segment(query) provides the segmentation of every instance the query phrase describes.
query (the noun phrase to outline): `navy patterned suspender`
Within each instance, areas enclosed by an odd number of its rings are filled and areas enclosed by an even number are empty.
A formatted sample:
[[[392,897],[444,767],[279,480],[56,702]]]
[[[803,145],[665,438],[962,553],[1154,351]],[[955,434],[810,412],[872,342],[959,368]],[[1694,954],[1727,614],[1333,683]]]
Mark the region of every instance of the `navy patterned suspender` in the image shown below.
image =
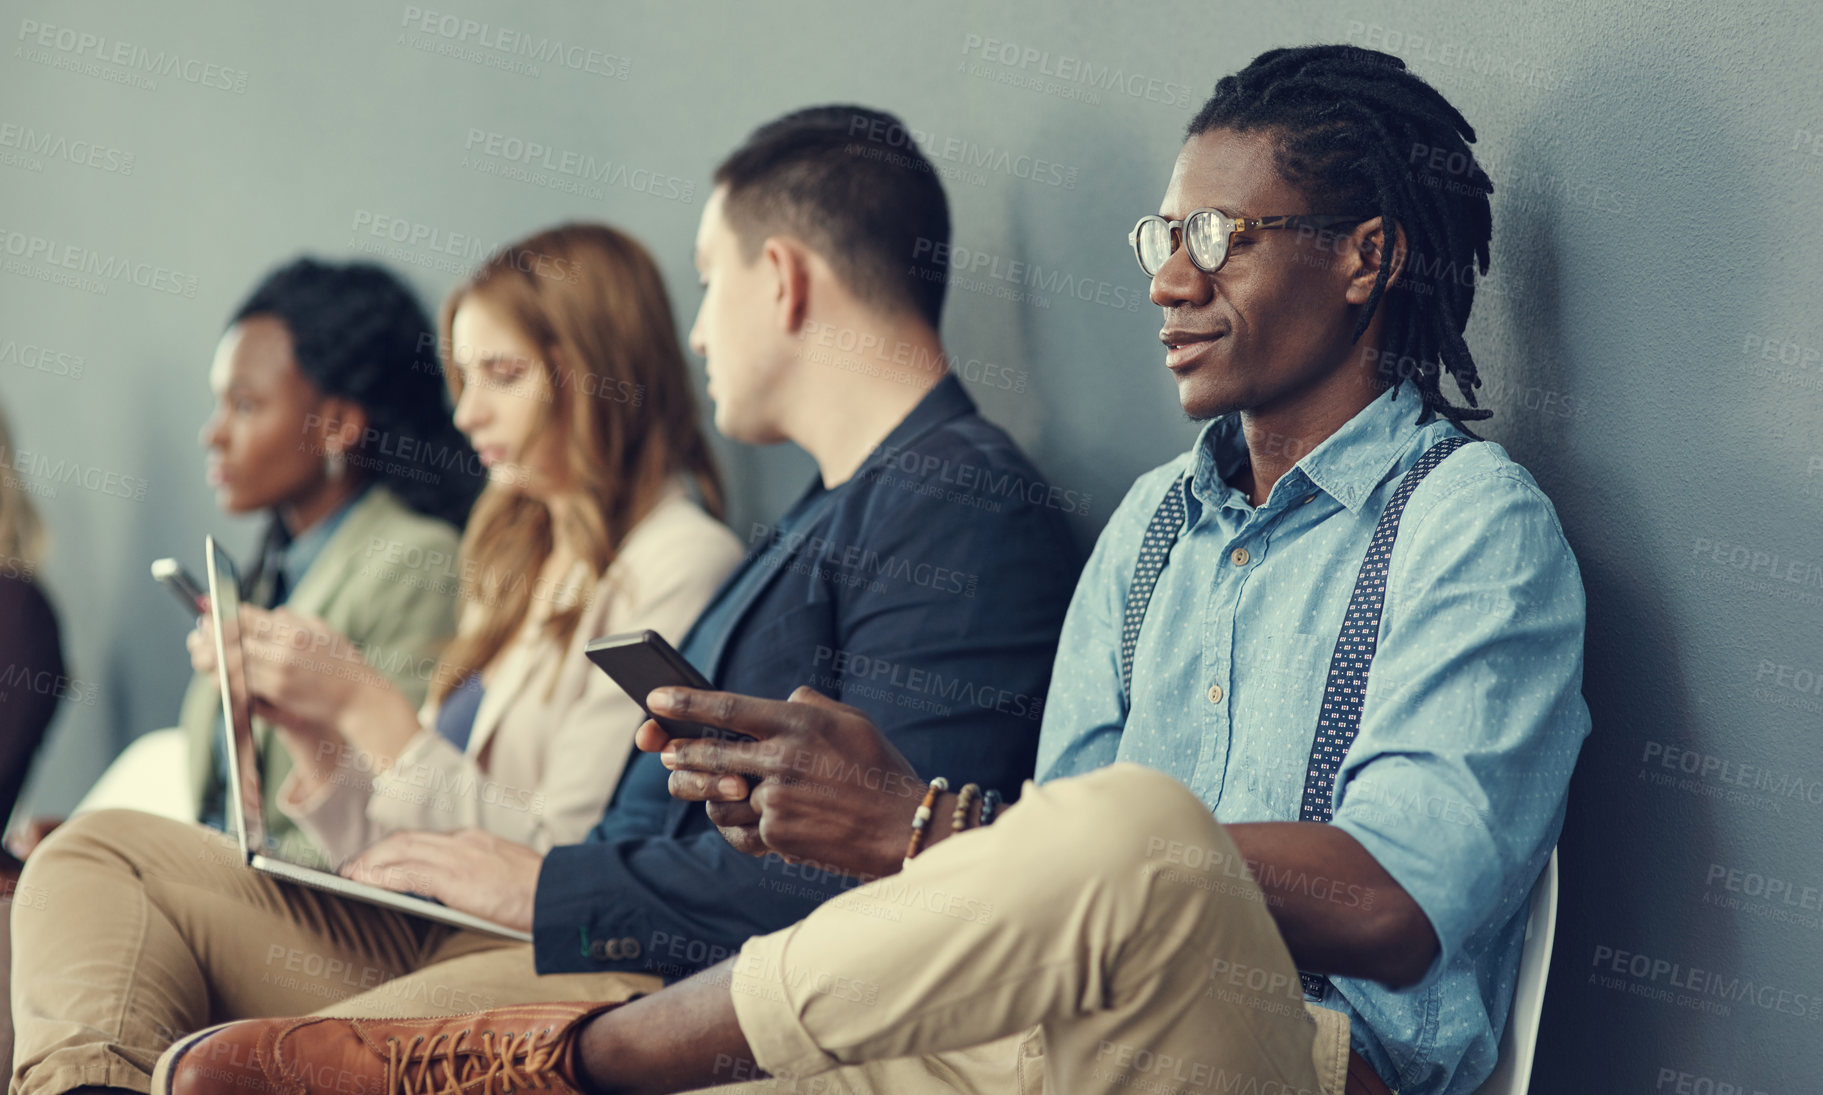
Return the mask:
[[[1299,821],[1330,822],[1335,780],[1343,759],[1358,733],[1364,691],[1377,644],[1390,557],[1404,508],[1419,484],[1443,459],[1471,440],[1457,435],[1437,442],[1407,471],[1380,517],[1362,562],[1329,667],[1315,738],[1308,764]],[[1146,529],[1125,605],[1121,638],[1120,665],[1123,692],[1130,698],[1133,655],[1149,603],[1164,565],[1184,523],[1186,476],[1174,480]],[[1305,992],[1320,999],[1329,982],[1318,974],[1300,973]]]
[[[1405,475],[1379,519],[1361,565],[1329,667],[1298,820],[1326,822],[1331,819],[1334,781],[1343,759],[1358,732],[1364,691],[1377,644],[1390,557],[1405,506],[1419,484],[1441,461],[1470,440],[1451,436],[1431,447]]]
[[[1130,700],[1132,667],[1134,652],[1152,594],[1170,551],[1182,529],[1186,514],[1185,493],[1187,475],[1174,480],[1152,517],[1145,532],[1125,603],[1120,646],[1120,672],[1122,691]]]

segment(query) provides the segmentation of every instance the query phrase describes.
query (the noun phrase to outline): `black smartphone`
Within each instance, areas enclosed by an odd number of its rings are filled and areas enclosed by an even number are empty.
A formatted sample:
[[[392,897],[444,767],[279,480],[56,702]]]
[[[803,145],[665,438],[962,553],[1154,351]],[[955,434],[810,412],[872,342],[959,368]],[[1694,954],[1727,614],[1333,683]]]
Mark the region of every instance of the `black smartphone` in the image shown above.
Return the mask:
[[[644,708],[647,695],[658,687],[677,686],[712,690],[712,686],[659,632],[649,630],[612,635],[591,640],[585,648],[585,655]],[[654,715],[648,709],[647,714],[674,738],[720,738],[730,740],[753,740],[747,736],[721,729]]]
[[[171,591],[183,606],[194,615],[202,615],[208,612],[207,596],[199,584],[182,566],[176,559],[167,557],[156,560],[151,564],[151,573],[153,577]]]

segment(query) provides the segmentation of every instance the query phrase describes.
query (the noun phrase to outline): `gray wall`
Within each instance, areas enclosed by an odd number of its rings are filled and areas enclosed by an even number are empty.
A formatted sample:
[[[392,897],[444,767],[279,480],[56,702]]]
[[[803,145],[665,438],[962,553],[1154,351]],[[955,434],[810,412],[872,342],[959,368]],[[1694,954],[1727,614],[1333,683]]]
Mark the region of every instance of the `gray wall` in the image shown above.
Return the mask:
[[[63,614],[76,677],[96,685],[95,702],[65,710],[40,768],[35,807],[64,809],[132,734],[171,721],[184,675],[180,615],[145,575],[155,555],[197,556],[197,534],[211,528],[244,545],[252,528],[219,517],[203,484],[195,434],[207,405],[203,373],[226,312],[265,267],[303,248],[340,256],[380,240],[357,227],[384,216],[493,244],[568,217],[602,218],[633,230],[657,251],[685,325],[697,299],[688,255],[710,168],[754,123],[817,101],[854,100],[899,111],[935,148],[994,149],[1047,162],[1035,174],[946,164],[959,246],[1062,270],[1089,299],[1040,290],[1030,302],[997,298],[992,277],[953,292],[944,334],[962,356],[1025,371],[1024,391],[972,388],[1059,484],[1092,496],[1082,533],[1092,537],[1134,475],[1190,440],[1154,343],[1156,312],[1117,306],[1144,289],[1123,237],[1161,193],[1184,123],[1214,79],[1272,45],[1345,39],[1402,53],[1472,119],[1497,182],[1495,264],[1470,328],[1502,440],[1553,496],[1581,559],[1591,603],[1586,689],[1595,716],[1563,843],[1564,909],[1535,1091],[1702,1091],[1701,1078],[1773,1094],[1813,1090],[1823,1070],[1823,756],[1823,543],[1823,317],[1822,9],[1814,5],[1592,4],[1293,3],[1049,4],[755,4],[522,6],[467,0],[437,10],[599,50],[610,76],[549,64],[523,74],[417,48],[450,42],[404,23],[411,6],[346,2],[301,4],[7,4],[0,121],[106,148],[95,166],[9,148],[0,169],[0,229],[181,275],[176,295],[121,277],[100,293],[39,280],[54,268],[33,257],[0,255],[0,389],[24,452],[130,478],[129,498],[63,481],[42,501],[59,540],[47,576]],[[583,195],[498,173],[474,130],[584,154],[695,185],[685,201],[610,181]],[[737,496],[736,525],[777,512],[810,471],[796,453],[723,450]],[[475,257],[406,242],[391,257],[433,301]],[[1132,93],[1069,87],[1039,73],[1067,56],[1141,77]],[[121,83],[115,42],[216,65]],[[29,20],[107,39],[84,56],[33,44]],[[14,342],[81,358],[80,376],[21,365]],[[988,39],[1051,56],[1021,65],[985,55]]]

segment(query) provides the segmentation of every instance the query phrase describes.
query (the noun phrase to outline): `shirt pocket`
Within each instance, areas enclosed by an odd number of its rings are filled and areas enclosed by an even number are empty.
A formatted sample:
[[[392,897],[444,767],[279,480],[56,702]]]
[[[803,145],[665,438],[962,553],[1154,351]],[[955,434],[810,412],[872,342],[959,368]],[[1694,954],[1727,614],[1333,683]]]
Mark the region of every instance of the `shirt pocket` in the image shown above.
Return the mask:
[[[1247,645],[1236,644],[1232,717],[1235,753],[1231,765],[1251,801],[1248,811],[1257,820],[1295,820],[1298,815],[1333,639],[1301,632],[1266,635]]]

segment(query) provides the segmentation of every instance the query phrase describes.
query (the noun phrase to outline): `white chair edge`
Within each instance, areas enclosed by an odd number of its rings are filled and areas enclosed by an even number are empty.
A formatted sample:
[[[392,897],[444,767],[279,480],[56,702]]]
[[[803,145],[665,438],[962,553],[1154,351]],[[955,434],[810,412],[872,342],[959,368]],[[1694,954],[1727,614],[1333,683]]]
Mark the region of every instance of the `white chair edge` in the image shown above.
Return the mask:
[[[1555,934],[1559,888],[1558,851],[1554,848],[1540,877],[1533,889],[1514,997],[1495,1070],[1473,1095],[1528,1095]]]
[[[185,821],[195,821],[194,808],[189,796],[188,742],[181,727],[144,732],[127,745],[79,802],[71,814],[106,808],[128,808]]]

